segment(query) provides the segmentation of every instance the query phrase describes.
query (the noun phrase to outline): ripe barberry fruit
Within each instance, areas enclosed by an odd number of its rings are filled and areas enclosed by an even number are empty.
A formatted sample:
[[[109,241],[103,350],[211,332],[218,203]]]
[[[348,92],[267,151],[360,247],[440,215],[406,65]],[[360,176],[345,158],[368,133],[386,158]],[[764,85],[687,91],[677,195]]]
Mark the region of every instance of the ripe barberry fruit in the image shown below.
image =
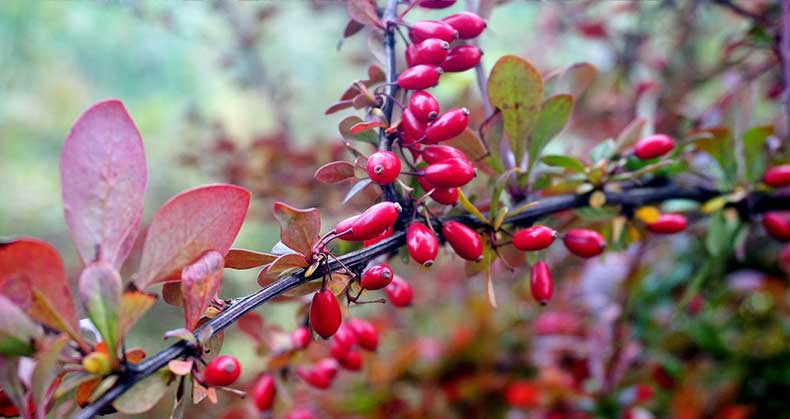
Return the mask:
[[[410,45],[407,50],[408,64],[411,67],[418,65],[431,65],[436,66],[442,64],[448,56],[450,49],[449,43],[443,40],[436,38],[429,38],[419,43]]]
[[[671,151],[674,147],[674,142],[671,137],[663,134],[657,134],[639,140],[634,147],[634,154],[639,158],[643,160],[657,158]]]
[[[359,371],[362,366],[362,359],[361,354],[357,351],[349,351],[342,356],[338,361],[341,367],[351,371]]]
[[[430,197],[438,203],[446,205],[454,205],[458,202],[459,192],[457,187],[449,188],[443,188],[437,187],[431,184],[422,176],[417,176],[417,181],[426,193],[432,191]]]
[[[362,319],[357,318],[350,320],[349,325],[356,337],[357,344],[362,348],[369,351],[375,351],[377,348],[379,340],[378,333],[374,326],[369,321]]]
[[[593,230],[583,229],[575,229],[567,232],[563,240],[566,247],[570,252],[580,257],[589,258],[600,255],[605,250],[606,244],[604,238],[597,232]]]
[[[476,231],[457,221],[448,221],[442,227],[442,234],[453,249],[458,255],[464,259],[474,261],[479,261],[482,259],[483,245],[481,238]]]
[[[442,21],[448,24],[458,31],[459,39],[471,39],[475,38],[481,34],[487,25],[485,21],[475,13],[467,12],[461,12],[443,18]]]
[[[544,305],[550,300],[553,294],[553,281],[547,264],[542,261],[538,261],[532,267],[530,279],[530,288],[533,298],[541,304]]]
[[[425,131],[425,144],[435,144],[439,142],[449,140],[461,134],[467,128],[470,113],[468,109],[464,108],[455,108],[447,111],[438,116],[437,119],[428,125]]]
[[[437,38],[447,42],[453,42],[458,36],[458,31],[447,23],[435,20],[422,20],[414,23],[409,30],[409,37],[413,43],[419,43],[430,38]]]
[[[311,386],[318,389],[325,389],[329,387],[337,373],[338,362],[331,358],[327,358],[320,361],[311,368],[306,368],[301,366],[297,368],[296,375],[298,376]]]
[[[781,242],[785,242],[790,241],[790,217],[788,213],[780,212],[768,212],[763,215],[762,224],[768,235]]]
[[[411,257],[414,261],[427,267],[429,267],[433,264],[435,259],[438,254],[438,240],[432,231],[424,224],[420,222],[413,222],[408,228],[406,241],[407,245],[407,249]]]
[[[284,419],[314,419],[314,416],[312,412],[305,408],[297,407],[287,413]]]
[[[393,227],[391,226],[386,229],[382,233],[371,239],[365,240],[363,243],[364,247],[367,247],[379,242],[389,237],[393,234]]]
[[[513,246],[522,251],[532,251],[543,250],[551,245],[557,235],[556,231],[548,227],[540,225],[535,225],[519,231],[514,235],[512,240]]]
[[[370,179],[380,185],[387,185],[393,182],[399,176],[401,168],[401,162],[397,155],[390,151],[379,151],[372,154],[367,161],[366,168]]]
[[[483,54],[481,49],[473,45],[459,45],[451,49],[445,60],[440,65],[445,72],[462,72],[473,68],[479,64]]]
[[[519,380],[509,384],[505,391],[505,398],[509,406],[520,408],[530,408],[535,407],[539,404],[540,398],[540,392],[539,387],[530,381],[526,380]]]
[[[764,173],[763,182],[768,185],[772,187],[782,187],[790,185],[790,164],[783,165],[775,166],[770,168]]]
[[[424,137],[427,125],[419,120],[409,107],[403,111],[399,128],[404,135],[405,141],[402,142],[407,145],[408,145],[418,141]]]
[[[339,361],[356,343],[356,337],[352,329],[347,324],[343,324],[331,339],[330,350],[330,355]]]
[[[411,285],[400,277],[396,275],[388,286],[384,290],[388,300],[394,307],[406,307],[411,305],[413,297],[413,291]]]
[[[205,383],[209,386],[228,386],[234,383],[239,377],[241,373],[241,368],[239,362],[235,357],[228,355],[220,355],[209,362],[205,369],[203,378]]]
[[[431,164],[423,170],[423,175],[429,183],[438,187],[450,188],[463,186],[470,182],[475,176],[474,168],[466,161],[458,159],[450,159],[435,164]]]
[[[466,155],[459,149],[451,146],[441,145],[427,145],[421,152],[421,156],[424,161],[429,164],[432,164],[447,160],[453,159],[453,158],[465,161],[469,161]]]
[[[421,0],[419,4],[421,7],[431,9],[440,9],[447,8],[455,4],[457,0]]]
[[[364,272],[360,280],[360,285],[367,290],[378,290],[383,288],[390,284],[394,275],[392,270],[386,263],[381,263],[371,267]]]
[[[329,289],[321,289],[314,294],[310,307],[309,314],[309,321],[312,328],[315,332],[325,339],[329,338],[336,333],[342,322],[342,317],[340,307],[334,294]]]
[[[688,223],[686,217],[680,214],[661,214],[656,220],[646,225],[648,231],[659,234],[673,234],[682,231],[686,228]]]
[[[350,217],[337,224],[334,229],[339,238],[350,241],[362,241],[371,239],[377,236],[393,225],[397,219],[402,207],[398,203],[386,201],[372,206],[359,215]]]
[[[269,374],[263,374],[255,382],[251,391],[252,398],[255,406],[259,411],[265,411],[271,409],[273,405],[276,393],[276,387],[274,377]]]
[[[302,349],[306,348],[309,344],[311,340],[311,336],[310,332],[308,328],[304,326],[300,326],[292,332],[291,337],[292,343],[295,349]]]
[[[436,98],[429,93],[422,91],[416,91],[411,96],[408,104],[408,108],[415,118],[421,122],[426,124],[429,122],[434,120],[438,115],[440,111],[440,106]],[[424,132],[424,127],[422,131]]]
[[[438,84],[439,78],[443,71],[441,67],[430,65],[416,65],[401,73],[398,77],[397,83],[400,88],[410,90],[423,90],[434,86]]]

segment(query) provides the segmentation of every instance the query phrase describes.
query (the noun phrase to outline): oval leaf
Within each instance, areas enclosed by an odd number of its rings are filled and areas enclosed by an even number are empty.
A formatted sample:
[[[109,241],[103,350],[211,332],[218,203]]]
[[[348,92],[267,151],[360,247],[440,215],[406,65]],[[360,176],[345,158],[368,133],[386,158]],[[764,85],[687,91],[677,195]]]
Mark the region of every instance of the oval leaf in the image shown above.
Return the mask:
[[[214,250],[223,255],[227,252],[236,237],[246,215],[250,199],[250,192],[239,186],[219,184],[199,187],[180,193],[164,204],[154,216],[149,227],[142,253],[142,258],[138,277],[135,282],[139,289],[143,289],[154,283],[178,279],[182,268],[207,251]]]
[[[529,166],[531,167],[536,162],[543,150],[550,140],[560,133],[567,123],[571,113],[573,105],[573,100],[572,96],[565,94],[549,97],[543,104],[540,110],[529,144]]]
[[[173,375],[167,368],[164,368],[138,382],[130,389],[111,404],[120,412],[127,414],[138,414],[143,413],[151,409],[167,392],[168,387]]]
[[[477,161],[487,156],[488,151],[484,142],[479,138],[476,133],[467,127],[461,134],[443,143],[443,145],[452,146],[461,150],[470,160]]]
[[[508,138],[518,166],[526,154],[528,137],[535,125],[541,108],[541,101],[543,94],[543,82],[540,73],[527,61],[515,55],[507,55],[500,58],[494,66],[487,81],[489,101],[502,112],[504,123],[504,130]]]
[[[0,355],[5,356],[27,356],[34,352],[34,340],[43,336],[43,332],[40,326],[27,316],[23,310],[4,296],[0,294]]]
[[[314,208],[306,209],[297,209],[281,202],[276,202],[274,206],[274,215],[280,225],[280,241],[289,248],[303,254],[309,260],[312,256],[312,246],[319,239],[320,229],[320,214],[319,210]]]
[[[118,333],[117,331],[118,341],[116,344],[122,340],[131,328],[153,305],[156,300],[156,296],[139,291],[128,291],[123,294],[120,299],[119,316]]]
[[[108,100],[95,104],[79,117],[66,139],[61,155],[60,166],[62,196],[66,221],[73,240],[84,264],[99,260],[105,261],[116,267],[120,266],[129,254],[139,231],[147,178],[146,163],[141,136],[123,104],[118,100]]]
[[[118,340],[118,328],[122,281],[119,273],[112,265],[106,262],[96,262],[89,265],[84,269],[79,278],[79,290],[80,298],[91,320],[102,337],[109,354],[114,358],[117,354],[115,344]]]
[[[33,302],[29,313],[33,318],[59,330],[66,332],[76,339],[80,340],[79,328],[72,298],[59,254],[52,246],[40,240],[28,238],[22,238],[6,243],[0,243],[0,285],[10,280],[21,280],[30,284],[30,288],[33,293]]]
[[[572,157],[564,155],[546,155],[541,158],[542,162],[549,166],[565,168],[578,173],[583,173],[585,169],[584,165],[578,160]]]
[[[183,269],[181,277],[181,287],[186,329],[194,330],[198,321],[203,315],[220,288],[224,263],[224,258],[218,251],[207,251],[198,260]]]
[[[314,175],[314,179],[323,183],[336,183],[351,178],[355,176],[353,164],[345,161],[334,161],[326,164],[317,169]]]
[[[241,270],[254,268],[266,265],[274,261],[278,257],[275,255],[242,249],[232,249],[225,255],[225,268],[237,269]]]
[[[282,273],[292,269],[303,268],[309,266],[303,255],[296,253],[289,253],[279,257],[259,273],[258,278],[258,282],[262,287],[269,283],[268,279],[275,279],[281,275]]]

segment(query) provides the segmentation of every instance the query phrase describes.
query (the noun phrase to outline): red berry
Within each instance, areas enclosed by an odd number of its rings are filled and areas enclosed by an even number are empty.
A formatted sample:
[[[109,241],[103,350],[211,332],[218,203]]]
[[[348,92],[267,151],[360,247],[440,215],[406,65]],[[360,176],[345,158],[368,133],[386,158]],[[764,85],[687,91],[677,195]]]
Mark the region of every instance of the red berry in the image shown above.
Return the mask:
[[[286,415],[284,419],[313,419],[314,417],[312,412],[308,409],[302,408],[297,407],[292,410]]]
[[[790,241],[790,217],[788,213],[780,212],[769,212],[763,215],[762,222],[764,228],[769,236],[781,242],[785,242]]]
[[[544,305],[551,299],[553,292],[553,286],[551,274],[547,264],[542,261],[538,261],[532,266],[530,281],[530,287],[533,298],[543,305]]]
[[[422,7],[432,9],[441,9],[449,7],[455,4],[456,0],[421,0],[419,4]]]
[[[365,240],[363,243],[364,247],[367,247],[379,242],[389,237],[393,234],[393,226],[391,226],[386,229],[382,233],[371,239]]]
[[[440,65],[445,72],[462,72],[473,68],[480,63],[483,53],[479,48],[473,45],[468,45],[464,44],[452,48],[444,61]]]
[[[413,291],[410,284],[398,276],[395,276],[390,284],[384,290],[388,300],[394,307],[406,307],[411,305],[413,295]]]
[[[677,233],[685,229],[688,223],[686,217],[680,214],[661,214],[656,220],[646,225],[647,230],[654,233],[663,234],[672,234]]]
[[[423,90],[434,86],[438,84],[439,78],[443,71],[441,67],[430,65],[416,65],[402,72],[398,77],[397,83],[400,88],[411,90]]]
[[[431,65],[436,66],[442,64],[448,56],[450,49],[449,43],[443,40],[436,38],[429,38],[417,44],[411,44],[409,47],[408,55],[409,66],[412,67],[418,65]]]
[[[412,259],[417,262],[427,267],[432,265],[438,253],[438,241],[435,235],[426,225],[419,222],[414,222],[407,228],[407,249]]]
[[[378,333],[374,326],[368,321],[363,319],[355,318],[350,321],[349,325],[356,337],[358,345],[362,348],[369,351],[375,351],[377,348],[379,340]]]
[[[653,388],[646,384],[638,384],[635,388],[635,398],[637,403],[645,403],[650,401],[653,397]]]
[[[596,231],[585,229],[575,229],[567,232],[563,240],[566,247],[570,252],[578,256],[588,258],[600,255],[605,249],[605,241],[601,235]]]
[[[452,158],[463,160],[468,162],[467,156],[459,149],[451,146],[441,145],[428,145],[422,150],[421,155],[422,159],[429,164],[432,164],[447,160],[454,159]]]
[[[483,245],[481,238],[476,231],[457,221],[450,221],[445,223],[442,228],[442,233],[450,245],[457,254],[464,259],[474,261],[478,261],[482,259]]]
[[[539,387],[527,380],[520,380],[512,383],[506,388],[505,394],[505,398],[509,406],[520,408],[533,407],[537,406],[539,401]]]
[[[239,377],[241,373],[241,368],[239,362],[235,357],[228,355],[220,355],[209,362],[205,369],[203,379],[208,386],[228,386],[234,383]]]
[[[405,139],[404,144],[412,144],[423,138],[425,134],[425,130],[427,129],[427,125],[419,120],[409,107],[403,111],[399,128],[403,132]]]
[[[431,184],[422,176],[417,176],[417,181],[426,193],[430,191],[433,191],[430,196],[433,200],[441,204],[448,205],[454,205],[458,202],[459,193],[457,187],[449,188],[440,188]]]
[[[378,290],[387,286],[392,280],[394,274],[391,268],[386,263],[381,263],[371,267],[364,272],[360,280],[360,285],[367,290]]]
[[[303,349],[307,347],[311,340],[310,330],[306,327],[302,326],[294,330],[291,336],[291,338],[293,345],[296,349]]]
[[[790,185],[790,164],[784,164],[786,165],[775,166],[768,169],[765,173],[763,179],[764,183],[770,186],[775,187],[782,187]]]
[[[470,182],[475,176],[474,168],[466,161],[458,159],[451,159],[442,162],[430,165],[424,169],[423,174],[427,182],[438,187],[450,188],[463,186]]]
[[[467,127],[469,120],[469,110],[465,108],[455,108],[447,111],[438,116],[436,120],[429,124],[425,131],[426,144],[434,144],[443,141],[449,140],[461,134]]]
[[[553,242],[557,234],[556,231],[548,227],[540,225],[535,225],[519,231],[513,236],[513,244],[518,250],[525,251],[533,251],[542,250],[550,246]]]
[[[362,241],[374,238],[393,225],[397,219],[401,209],[400,205],[397,203],[386,201],[373,205],[361,214],[346,219],[337,224],[334,230],[339,234],[341,239],[352,241]]]
[[[362,366],[362,357],[358,351],[349,351],[341,357],[338,361],[341,366],[346,369],[352,371],[359,371]]]
[[[634,147],[634,154],[639,158],[645,160],[659,157],[671,151],[674,147],[674,143],[671,137],[663,134],[657,134],[639,140]]]
[[[298,376],[311,386],[318,389],[325,389],[330,386],[336,374],[338,364],[334,359],[328,358],[321,361],[309,369],[301,366],[297,368],[296,375]]]
[[[254,384],[251,391],[253,402],[259,411],[265,411],[271,409],[276,395],[276,387],[274,378],[269,374],[261,375]]]
[[[419,43],[430,38],[437,38],[449,42],[454,41],[458,36],[458,31],[447,23],[435,20],[422,20],[414,23],[409,31],[409,36],[413,43]]]
[[[438,115],[440,111],[440,107],[436,98],[429,93],[422,91],[416,91],[411,96],[408,105],[408,109],[419,122],[427,123],[435,119]],[[424,132],[424,126],[423,128],[423,134]]]
[[[448,24],[458,31],[459,39],[473,39],[480,35],[487,25],[485,21],[478,15],[470,12],[461,12],[443,18],[442,21]]]
[[[322,289],[315,293],[310,306],[309,315],[309,322],[314,331],[326,339],[335,334],[340,326],[342,321],[342,317],[340,307],[334,294],[329,289]]]
[[[330,353],[334,358],[338,360],[356,344],[356,337],[352,329],[344,323],[331,339],[330,349]]]
[[[374,153],[368,158],[366,168],[370,179],[379,184],[380,185],[386,185],[392,183],[399,176],[401,168],[401,162],[397,155],[390,151],[379,151]]]

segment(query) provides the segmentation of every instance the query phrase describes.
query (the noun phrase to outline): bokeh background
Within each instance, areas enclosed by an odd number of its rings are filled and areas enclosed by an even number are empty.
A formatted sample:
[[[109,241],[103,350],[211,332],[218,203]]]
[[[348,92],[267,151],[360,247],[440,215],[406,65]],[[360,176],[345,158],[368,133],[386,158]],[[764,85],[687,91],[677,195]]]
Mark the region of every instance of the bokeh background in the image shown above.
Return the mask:
[[[123,1],[38,2],[2,1],[0,7],[0,235],[41,237],[60,249],[72,276],[80,268],[64,222],[60,198],[58,160],[61,146],[73,121],[93,102],[112,97],[122,99],[143,135],[149,167],[145,220],[166,200],[183,189],[211,182],[235,182],[254,190],[255,200],[235,246],[266,251],[277,242],[278,227],[269,214],[274,200],[322,208],[326,226],[354,209],[339,205],[348,184],[335,188],[311,183],[312,171],[323,163],[348,156],[339,148],[337,124],[351,113],[323,114],[353,80],[364,78],[378,51],[364,31],[338,45],[348,17],[340,1],[276,0],[239,2],[211,1],[161,2]],[[560,253],[550,255],[561,281],[560,294],[546,310],[556,317],[541,320],[563,329],[561,336],[540,337],[539,309],[526,296],[523,272],[513,274],[502,268],[496,281],[501,309],[488,310],[481,278],[468,279],[447,254],[445,264],[428,273],[401,267],[418,289],[416,308],[406,313],[378,307],[354,308],[354,315],[371,316],[382,329],[383,348],[376,357],[366,357],[367,373],[344,377],[330,395],[317,393],[291,380],[291,393],[282,397],[279,413],[295,400],[324,412],[325,417],[531,417],[528,412],[587,411],[590,417],[618,417],[640,384],[650,387],[653,395],[643,410],[659,417],[757,417],[786,417],[790,390],[790,327],[787,314],[787,279],[776,259],[777,246],[758,246],[740,261],[724,255],[713,269],[705,259],[705,225],[698,225],[687,235],[645,244],[585,265]],[[713,1],[508,1],[494,7],[480,41],[487,70],[503,54],[520,54],[546,73],[579,62],[591,62],[598,70],[596,81],[575,110],[572,123],[550,150],[580,156],[599,141],[614,136],[636,116],[647,117],[655,129],[679,135],[695,127],[726,125],[741,134],[750,126],[777,123],[783,114],[776,100],[779,75],[771,47],[772,2],[745,1],[746,7],[767,15],[766,22],[744,17]],[[152,353],[163,346],[162,332],[180,325],[182,316],[178,308],[160,304],[145,317],[127,343]],[[444,77],[435,92],[442,104],[470,106],[478,124],[482,115],[473,72]],[[264,369],[266,360],[244,334],[230,330],[223,351],[241,357],[249,379]],[[298,304],[272,304],[258,311],[266,322],[290,331],[297,323]],[[222,297],[244,295],[258,288],[253,271],[231,271],[224,278]],[[706,265],[710,278],[695,298],[693,312],[675,307],[688,281]],[[538,401],[515,407],[504,390],[516,379],[529,380]],[[617,382],[588,384],[621,350],[630,353]],[[223,394],[221,406],[190,408],[186,417],[216,417],[234,398]],[[172,399],[167,397],[149,417],[167,417]],[[449,13],[417,10],[408,19],[437,18]],[[756,232],[744,241],[765,240]],[[133,257],[125,273],[134,274]],[[467,7],[461,0],[450,12]]]

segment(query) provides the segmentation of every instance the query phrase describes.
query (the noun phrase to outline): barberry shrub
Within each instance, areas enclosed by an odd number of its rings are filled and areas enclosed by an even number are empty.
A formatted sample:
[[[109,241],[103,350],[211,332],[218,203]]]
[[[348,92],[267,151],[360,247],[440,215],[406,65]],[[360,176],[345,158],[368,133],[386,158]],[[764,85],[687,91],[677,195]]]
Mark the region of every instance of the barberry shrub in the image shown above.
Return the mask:
[[[70,414],[80,418],[112,412],[146,413],[174,386],[173,418],[183,416],[184,401],[218,403],[218,391],[228,393],[226,418],[272,415],[292,418],[341,417],[402,409],[412,417],[466,416],[493,417],[508,411],[533,410],[545,417],[647,417],[686,410],[701,418],[705,408],[693,391],[706,366],[686,358],[705,350],[720,358],[749,358],[735,374],[786,363],[790,348],[782,339],[755,347],[730,345],[734,333],[751,334],[750,321],[785,330],[788,317],[770,315],[788,284],[778,281],[738,303],[744,321],[726,330],[721,313],[711,309],[702,287],[731,263],[746,271],[750,253],[768,258],[769,271],[788,272],[788,252],[767,241],[790,242],[790,168],[787,145],[777,145],[784,133],[767,124],[750,128],[665,123],[639,114],[616,134],[583,153],[552,143],[567,127],[574,111],[596,78],[597,68],[585,62],[547,73],[517,54],[494,57],[492,71],[485,73],[479,39],[489,29],[485,18],[490,9],[447,12],[456,0],[369,1],[346,0],[349,21],[344,38],[365,30],[384,46],[385,63],[368,67],[367,79],[353,82],[325,113],[354,112],[338,125],[348,157],[328,162],[314,170],[315,188],[337,183],[362,209],[326,223],[319,208],[302,208],[276,201],[271,212],[280,227],[279,242],[269,251],[231,248],[248,211],[252,193],[240,185],[212,184],[184,191],[161,205],[146,226],[138,264],[130,267],[129,258],[141,229],[147,170],[141,135],[121,101],[108,99],[92,106],[76,120],[63,145],[60,168],[64,217],[82,265],[73,296],[58,251],[39,239],[20,237],[0,242],[0,398],[0,415],[28,418]],[[153,285],[161,285],[162,300],[183,310],[184,324],[164,334],[178,342],[151,356],[125,343],[131,328],[156,302]],[[345,393],[381,401],[342,412],[325,395],[339,393],[337,380],[366,370],[369,384],[408,382],[418,375],[422,392],[435,398],[437,387],[446,403],[412,406],[394,388]],[[461,327],[442,331],[444,342],[394,333],[395,325],[419,309],[433,315],[443,300],[455,295],[472,309],[456,308],[448,322],[463,317]],[[753,377],[742,377],[737,387],[720,388],[716,417],[745,417],[756,412],[779,412],[772,404],[757,406]],[[226,301],[218,297],[225,269],[256,270],[260,292]],[[455,73],[476,72],[481,98],[443,102],[434,89]],[[225,328],[234,325],[249,339],[265,362],[243,366],[233,353],[221,354]],[[268,301],[294,304],[300,326],[286,332],[253,310]],[[606,23],[573,18],[572,27],[587,39],[609,39]],[[651,257],[685,268],[647,274],[654,283],[640,284]],[[735,290],[760,288],[753,275],[727,279]],[[747,13],[763,31],[777,30],[770,9],[761,16]],[[790,379],[765,377],[758,384],[787,389]],[[656,305],[657,289],[667,289],[673,305]],[[639,85],[635,95],[655,95],[655,86]],[[679,315],[689,324],[665,332]],[[432,19],[411,18],[419,9],[430,10]],[[534,360],[521,354],[525,344],[535,347]],[[671,246],[682,246],[683,257],[670,258]],[[652,312],[635,310],[639,304],[658,307]],[[241,372],[249,369],[255,378],[246,382]],[[584,308],[575,303],[580,293],[586,296]],[[709,300],[731,298],[715,291]],[[397,351],[385,344],[397,340]]]

